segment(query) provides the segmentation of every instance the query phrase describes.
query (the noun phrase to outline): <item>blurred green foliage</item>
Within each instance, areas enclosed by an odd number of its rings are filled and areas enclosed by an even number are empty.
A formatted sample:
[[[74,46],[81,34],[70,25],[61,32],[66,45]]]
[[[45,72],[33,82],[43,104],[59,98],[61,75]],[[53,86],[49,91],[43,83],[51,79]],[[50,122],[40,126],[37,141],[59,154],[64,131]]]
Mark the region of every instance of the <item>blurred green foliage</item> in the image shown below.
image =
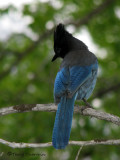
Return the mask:
[[[37,38],[48,30],[52,29],[57,23],[61,22],[65,23],[69,21],[75,21],[79,20],[96,8],[105,1],[101,0],[72,0],[55,1],[51,0],[44,3],[36,0],[30,4],[24,5],[21,11],[23,17],[29,16],[32,20],[28,27],[35,35],[34,39],[24,33],[14,33],[5,40],[0,42],[0,108],[20,104],[54,103],[53,94],[54,80],[59,67],[60,59],[53,63],[50,62],[53,55],[53,33],[37,43]],[[88,23],[81,26],[69,25],[74,28],[73,34],[79,34],[84,26],[91,36],[99,51],[95,53],[98,57],[99,63],[99,72],[97,84],[92,96],[89,100],[95,107],[99,107],[99,109],[120,116],[120,85],[115,88],[114,86],[120,83],[120,26],[120,1],[112,1],[114,2],[107,6],[102,12],[90,19]],[[49,142],[51,141],[53,125],[54,123],[55,113],[31,112],[27,113],[13,114],[0,117],[0,138],[10,141],[15,142],[42,143]],[[103,139],[119,139],[120,135],[119,127],[107,122],[93,118],[78,115],[74,115],[73,120],[73,125],[70,139],[78,141],[80,140]],[[20,160],[20,159],[35,160],[43,159],[47,160],[51,159],[68,160],[74,160],[80,147],[76,146],[69,146],[64,150],[56,150],[52,147],[45,148],[17,149],[13,149],[1,144],[0,145],[0,153],[4,152],[0,159],[1,160],[11,160],[15,159]],[[120,154],[118,146],[90,146],[88,147],[83,147],[81,152],[79,158],[83,160],[102,160],[100,159],[109,160],[119,160]],[[11,5],[0,9],[0,17],[9,14],[11,11],[15,13],[19,10]],[[23,153],[28,156],[8,156],[8,152],[21,154]],[[30,154],[45,154],[45,156],[30,156]],[[114,87],[109,92],[105,93],[103,92],[112,86]],[[102,95],[99,94],[100,91],[103,91]],[[81,105],[83,102],[77,102]]]

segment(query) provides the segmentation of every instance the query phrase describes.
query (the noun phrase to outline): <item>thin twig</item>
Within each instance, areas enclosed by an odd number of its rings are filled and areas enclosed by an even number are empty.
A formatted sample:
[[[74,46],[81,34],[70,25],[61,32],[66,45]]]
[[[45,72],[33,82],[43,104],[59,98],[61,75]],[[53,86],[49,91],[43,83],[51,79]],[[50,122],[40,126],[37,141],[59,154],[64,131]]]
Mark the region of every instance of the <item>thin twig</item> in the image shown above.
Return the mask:
[[[82,145],[79,149],[76,157],[75,160],[78,160],[80,153],[83,147]]]

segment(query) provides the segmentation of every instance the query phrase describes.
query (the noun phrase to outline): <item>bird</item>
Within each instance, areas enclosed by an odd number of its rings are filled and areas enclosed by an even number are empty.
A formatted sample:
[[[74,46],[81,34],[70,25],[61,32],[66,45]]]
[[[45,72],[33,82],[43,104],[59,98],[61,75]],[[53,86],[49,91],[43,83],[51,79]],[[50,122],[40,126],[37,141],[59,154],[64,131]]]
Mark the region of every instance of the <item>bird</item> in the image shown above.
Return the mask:
[[[61,23],[59,23],[56,27],[54,31],[54,50],[55,54],[52,59],[52,62],[56,60],[58,58],[62,58],[62,63],[61,61],[60,67],[56,76],[54,84],[54,101],[57,106],[58,104],[54,125],[52,136],[52,144],[55,149],[65,149],[65,148],[68,144],[70,136],[72,121],[74,108],[74,104],[76,100],[82,100],[88,104],[87,100],[90,96],[91,95],[96,83],[98,70],[98,61],[96,56],[91,52],[89,50],[85,43],[84,43],[80,40],[76,38],[70,33],[66,30],[65,25]]]

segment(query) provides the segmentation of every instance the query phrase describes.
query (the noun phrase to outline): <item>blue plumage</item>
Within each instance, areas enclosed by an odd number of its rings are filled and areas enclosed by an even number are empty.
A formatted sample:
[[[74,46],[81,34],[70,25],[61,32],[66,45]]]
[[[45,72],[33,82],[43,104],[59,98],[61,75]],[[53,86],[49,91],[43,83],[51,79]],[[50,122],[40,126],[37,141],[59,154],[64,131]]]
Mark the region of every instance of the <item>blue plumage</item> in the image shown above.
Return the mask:
[[[58,105],[58,109],[56,115],[56,117],[54,125],[52,141],[53,145],[56,149],[64,149],[65,147],[68,143],[70,135],[71,129],[72,120],[74,107],[75,95],[71,98],[67,98],[64,96],[61,97],[61,100],[59,104]]]
[[[77,99],[79,100],[88,99],[92,92],[95,86],[96,82],[97,75],[98,65],[97,59],[94,54],[89,51],[86,45],[82,42],[78,40],[68,33],[64,28],[62,24],[61,24],[57,26],[57,27],[54,34],[54,44],[55,56],[54,56],[52,61],[53,61],[58,57],[62,57],[63,59],[59,72],[58,72],[55,80],[54,89],[54,95],[55,103],[58,104],[58,109],[56,115],[53,132],[52,141],[54,148],[58,149],[62,149],[65,148],[68,143],[70,135],[74,106],[75,100]],[[69,46],[68,43],[72,43]]]

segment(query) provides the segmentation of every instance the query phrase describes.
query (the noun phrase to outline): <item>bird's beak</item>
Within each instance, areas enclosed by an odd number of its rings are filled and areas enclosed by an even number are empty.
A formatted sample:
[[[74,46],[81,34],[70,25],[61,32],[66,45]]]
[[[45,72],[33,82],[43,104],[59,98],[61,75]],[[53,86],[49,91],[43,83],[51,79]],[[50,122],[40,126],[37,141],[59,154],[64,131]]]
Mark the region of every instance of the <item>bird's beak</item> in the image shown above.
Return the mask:
[[[52,57],[52,62],[56,60],[58,56],[55,54],[53,58]]]

